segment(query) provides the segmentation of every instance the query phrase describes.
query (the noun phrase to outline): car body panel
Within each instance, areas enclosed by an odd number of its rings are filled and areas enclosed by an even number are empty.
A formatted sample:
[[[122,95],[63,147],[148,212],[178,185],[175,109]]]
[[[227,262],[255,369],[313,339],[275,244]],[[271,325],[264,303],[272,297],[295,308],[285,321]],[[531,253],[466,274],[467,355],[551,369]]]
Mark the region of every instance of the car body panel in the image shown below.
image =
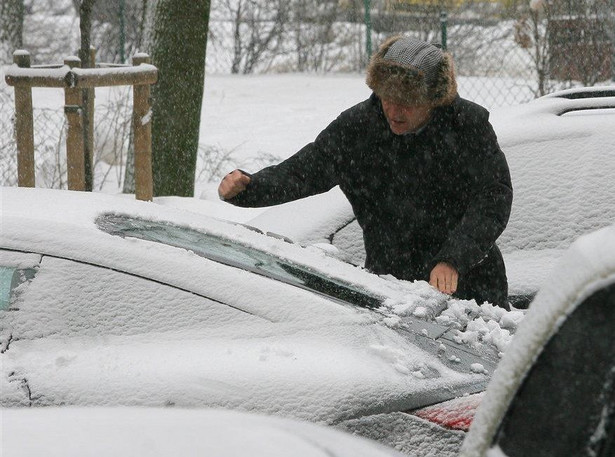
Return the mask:
[[[542,388],[552,386],[555,390],[553,395],[547,395],[543,392],[540,400],[548,404],[524,415],[520,418],[534,425],[537,430],[542,430],[535,414],[551,413],[540,420],[545,421],[545,434],[551,422],[562,424],[561,419],[569,418],[570,430],[562,426],[557,433],[561,435],[578,434],[587,431],[580,425],[589,418],[584,416],[574,419],[581,411],[566,409],[568,401],[560,395],[565,391],[569,395],[582,395],[583,386],[590,386],[582,380],[584,376],[591,376],[600,369],[584,368],[579,364],[568,378],[559,376],[557,372],[579,356],[592,366],[594,362],[592,348],[571,347],[558,354],[550,352],[546,360],[541,360],[541,355],[561,329],[567,327],[567,322],[576,318],[576,310],[599,292],[612,289],[615,282],[615,226],[610,226],[579,238],[558,262],[548,281],[536,296],[505,355],[502,359],[477,411],[461,453],[462,457],[480,457],[486,455],[494,440],[501,423],[510,411],[533,409],[533,404],[523,400],[516,403],[525,381],[547,369],[547,378],[551,384],[547,385],[542,382]],[[575,338],[580,338],[591,345],[592,338],[597,338],[596,347],[606,344],[612,352],[611,339],[605,339],[603,330],[596,329],[595,333],[585,328],[572,329],[574,338],[566,338],[574,344]],[[527,433],[523,439],[530,450],[533,442],[547,452],[557,450],[547,446],[548,436],[544,435],[544,441],[535,441],[536,436]],[[611,302],[603,301],[597,304],[604,312],[603,321],[612,326],[612,319],[606,317],[614,309]],[[608,398],[604,399],[605,410],[593,412],[599,417],[608,418]],[[612,374],[612,361],[599,360],[599,364]],[[559,388],[555,384],[569,380],[567,389]],[[599,397],[600,392],[593,391],[591,396],[594,400]],[[598,426],[603,432],[607,430],[606,422]],[[533,369],[535,364],[541,364],[535,373]],[[594,312],[594,318],[601,316]],[[581,349],[581,353],[574,352]]]
[[[421,318],[445,310],[450,299],[427,285],[379,277],[332,258],[318,249],[307,249],[236,225],[183,211],[106,195],[52,190],[2,188],[2,233],[0,239],[0,263],[11,268],[34,269],[36,274],[17,287],[8,311],[1,312],[0,336],[2,340],[1,403],[5,406],[100,405],[132,405],[236,408],[331,423],[372,415],[411,409],[483,389],[495,365],[474,346],[439,341],[454,322],[430,335],[430,330],[440,325]],[[381,308],[375,310],[207,258],[208,253],[136,237],[107,233],[99,225],[100,217],[111,214],[125,221],[152,221],[152,226],[183,228],[189,233],[202,232],[275,257],[331,278],[332,284],[345,284],[383,301]],[[447,347],[465,354],[457,363],[443,357]],[[416,344],[417,339],[431,342],[423,346]],[[485,371],[472,369],[478,363]]]

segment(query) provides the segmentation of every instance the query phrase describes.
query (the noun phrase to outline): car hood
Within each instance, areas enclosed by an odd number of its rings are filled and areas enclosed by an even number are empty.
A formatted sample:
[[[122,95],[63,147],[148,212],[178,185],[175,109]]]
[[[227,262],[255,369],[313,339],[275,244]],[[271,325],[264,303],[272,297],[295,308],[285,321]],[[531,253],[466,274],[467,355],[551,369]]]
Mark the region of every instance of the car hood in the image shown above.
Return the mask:
[[[195,334],[155,334],[114,337],[80,338],[51,338],[15,341],[3,356],[2,403],[7,406],[90,405],[200,406],[230,408],[332,423],[376,413],[407,410],[458,395],[470,386],[484,383],[488,377],[482,373],[459,373],[448,368],[436,357],[430,356],[386,327],[365,324],[301,330],[291,325],[278,326],[274,333],[270,327],[246,336],[237,334],[206,336]]]

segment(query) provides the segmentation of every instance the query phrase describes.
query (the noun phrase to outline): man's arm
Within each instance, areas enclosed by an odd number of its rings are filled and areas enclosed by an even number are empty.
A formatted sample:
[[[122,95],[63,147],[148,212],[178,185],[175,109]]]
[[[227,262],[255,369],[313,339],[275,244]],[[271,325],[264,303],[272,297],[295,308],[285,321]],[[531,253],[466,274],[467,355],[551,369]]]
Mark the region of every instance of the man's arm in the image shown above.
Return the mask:
[[[510,214],[513,193],[509,170],[506,159],[497,142],[496,136],[490,123],[485,118],[484,123],[469,140],[472,145],[469,152],[474,152],[474,160],[470,160],[468,165],[474,168],[472,187],[475,189],[470,198],[470,202],[460,223],[450,232],[447,240],[433,260],[433,265],[443,262],[449,263],[462,275],[480,262],[487,254],[505,228]]]
[[[244,207],[267,206],[279,204],[324,192],[335,186],[338,182],[335,161],[336,157],[344,146],[341,140],[343,127],[338,118],[319,134],[315,141],[307,145],[294,155],[279,164],[265,168],[252,175],[248,175],[240,170],[235,170],[224,178],[219,186],[218,191],[221,198],[235,205]]]

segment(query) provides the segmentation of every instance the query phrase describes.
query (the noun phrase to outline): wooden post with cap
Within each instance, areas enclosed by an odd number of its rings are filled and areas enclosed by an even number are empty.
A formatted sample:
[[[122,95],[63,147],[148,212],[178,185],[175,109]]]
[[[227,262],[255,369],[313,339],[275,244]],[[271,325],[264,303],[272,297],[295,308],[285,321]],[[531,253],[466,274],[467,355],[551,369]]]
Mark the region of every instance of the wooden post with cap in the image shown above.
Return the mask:
[[[151,129],[152,113],[150,103],[150,83],[144,84],[135,84],[133,87],[133,118],[134,140],[134,160],[135,182],[135,195],[137,199],[142,200],[151,201],[153,197],[152,155],[151,144]],[[148,64],[150,61],[149,55],[140,52],[133,57],[132,62],[134,66],[138,66],[142,64]]]
[[[82,96],[82,89],[74,87],[65,87],[65,106],[64,108],[68,124],[67,139],[66,138],[67,150],[67,166],[68,190],[74,190],[85,191],[85,177],[84,134]],[[64,59],[64,64],[72,68],[79,68],[81,65],[81,60],[75,56],[71,56]]]
[[[35,182],[34,139],[33,122],[32,88],[28,86],[15,86],[15,130],[18,158],[18,185],[21,187],[35,187]],[[13,54],[13,62],[20,68],[29,68],[31,63],[30,58],[30,54],[26,51],[17,50]]]
[[[65,112],[68,124],[66,143],[68,172],[68,190],[90,190],[86,180],[86,153],[86,141],[92,143],[93,132],[84,135],[86,113],[84,108],[83,93],[96,87],[123,85],[133,85],[133,115],[136,197],[142,200],[153,200],[153,186],[151,149],[151,126],[152,112],[150,100],[150,85],[156,82],[158,69],[149,63],[149,56],[145,54],[135,54],[132,68],[128,65],[101,64],[101,69],[81,68],[81,60],[77,57],[67,57],[62,65],[45,65],[31,68],[29,52],[24,51],[14,51],[14,64],[6,70],[5,79],[7,83],[15,88],[15,98],[16,120],[15,124],[18,155],[18,186],[35,187],[34,145],[32,99],[32,87],[50,87],[65,88]]]

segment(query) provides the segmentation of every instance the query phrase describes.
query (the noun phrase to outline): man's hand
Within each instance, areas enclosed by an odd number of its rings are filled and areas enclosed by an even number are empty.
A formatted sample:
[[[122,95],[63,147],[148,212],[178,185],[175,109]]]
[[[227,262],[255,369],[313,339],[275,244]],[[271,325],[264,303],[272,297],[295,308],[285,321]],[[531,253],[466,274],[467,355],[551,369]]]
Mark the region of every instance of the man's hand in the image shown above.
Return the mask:
[[[234,170],[234,171],[226,175],[221,182],[218,189],[219,197],[225,201],[234,197],[244,190],[251,180],[249,177],[238,170]]]
[[[429,283],[440,291],[449,295],[456,292],[458,284],[458,271],[451,265],[444,262],[440,262],[431,270]]]

